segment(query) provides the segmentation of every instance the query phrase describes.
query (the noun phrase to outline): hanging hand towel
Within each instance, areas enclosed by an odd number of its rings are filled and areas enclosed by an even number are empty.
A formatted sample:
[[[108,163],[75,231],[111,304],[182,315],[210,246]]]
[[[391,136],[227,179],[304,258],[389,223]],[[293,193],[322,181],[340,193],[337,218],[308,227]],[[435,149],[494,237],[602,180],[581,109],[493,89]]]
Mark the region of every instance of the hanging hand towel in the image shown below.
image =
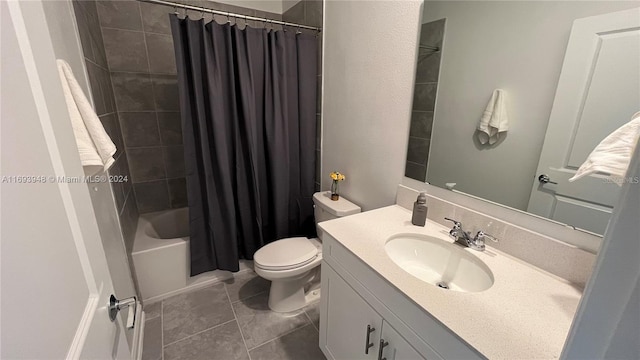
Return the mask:
[[[478,130],[477,136],[481,144],[485,144],[494,145],[499,139],[500,133],[508,130],[508,118],[506,108],[506,91],[499,89],[493,90],[493,92],[490,100],[478,124],[477,130]]]
[[[632,155],[637,144],[640,139],[640,111],[633,115],[631,121],[616,130],[605,138],[591,153],[575,174],[569,181],[572,182],[590,174],[597,172],[609,173],[611,178],[618,177],[624,177],[629,166]],[[623,182],[615,182],[621,186]]]
[[[84,168],[86,175],[94,175],[99,172],[108,170],[114,162],[113,156],[116,152],[116,147],[106,132],[98,117],[74,76],[71,68],[66,61],[58,59],[57,64],[65,99],[77,144],[81,162]]]

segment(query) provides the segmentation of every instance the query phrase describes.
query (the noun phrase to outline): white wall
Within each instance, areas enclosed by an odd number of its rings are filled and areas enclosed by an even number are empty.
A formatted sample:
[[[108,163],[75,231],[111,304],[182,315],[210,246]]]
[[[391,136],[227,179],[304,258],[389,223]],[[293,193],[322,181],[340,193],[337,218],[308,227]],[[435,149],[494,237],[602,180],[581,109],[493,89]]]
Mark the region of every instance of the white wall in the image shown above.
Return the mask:
[[[573,20],[579,18],[612,12],[639,6],[639,2],[623,1],[426,1],[424,10],[423,23],[447,17],[440,76],[427,179],[431,183],[441,186],[447,182],[455,182],[461,191],[520,209],[526,209],[552,105],[565,51]],[[479,148],[474,139],[476,125],[495,87],[505,89],[509,97],[510,129],[504,142],[491,149]]]
[[[330,184],[328,173],[335,170],[342,172],[348,177],[340,186],[340,193],[366,210],[394,204],[397,185],[401,182],[404,172],[415,66],[415,57],[421,13],[421,0],[409,1],[325,1],[324,34],[323,95],[322,118],[323,123],[321,175],[322,189],[327,190]]]

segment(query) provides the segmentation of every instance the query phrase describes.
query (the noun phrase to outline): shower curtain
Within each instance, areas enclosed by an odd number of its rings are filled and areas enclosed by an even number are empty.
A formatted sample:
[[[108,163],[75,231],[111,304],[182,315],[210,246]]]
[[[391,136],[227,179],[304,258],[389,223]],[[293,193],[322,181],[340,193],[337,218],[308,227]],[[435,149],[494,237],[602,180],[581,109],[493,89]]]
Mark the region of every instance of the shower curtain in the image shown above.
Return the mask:
[[[264,244],[284,237],[310,235],[315,231],[312,198],[315,183],[317,39],[314,35],[298,34],[293,31],[274,31],[248,27],[241,29],[234,25],[179,18],[171,14],[171,22],[176,58],[186,166],[190,224],[191,276],[217,269],[239,271],[239,259],[252,259],[255,252]]]

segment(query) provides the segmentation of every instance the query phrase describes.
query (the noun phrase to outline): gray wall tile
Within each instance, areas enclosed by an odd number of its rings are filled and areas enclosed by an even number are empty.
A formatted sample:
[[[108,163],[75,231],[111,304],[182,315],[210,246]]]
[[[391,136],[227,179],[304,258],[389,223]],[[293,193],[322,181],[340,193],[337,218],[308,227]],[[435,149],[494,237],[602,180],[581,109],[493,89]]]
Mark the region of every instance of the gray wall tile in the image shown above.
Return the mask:
[[[138,209],[142,213],[162,210],[170,208],[170,204],[166,179],[157,181],[139,183],[135,183],[133,186]]]
[[[134,0],[124,1],[123,0],[109,1],[102,0],[97,2],[97,8],[101,27],[114,28],[132,30],[142,30],[142,22],[140,13],[139,2]]]
[[[156,114],[155,112],[121,112],[119,115],[124,139],[127,147],[161,146],[160,136]]]
[[[413,162],[407,162],[405,168],[405,176],[414,179],[422,181],[426,181],[426,166],[421,164],[411,163]]]
[[[172,74],[176,74],[176,70],[175,55],[172,36],[146,33],[145,33],[149,62],[149,69],[151,73]]]
[[[171,207],[174,208],[179,208],[187,206],[188,202],[187,197],[186,178],[179,178],[175,179],[167,179],[169,192]]]
[[[182,134],[182,126],[181,122],[180,113],[176,112],[158,112],[157,114],[160,132],[161,139],[163,145],[182,145],[183,141]]]
[[[415,83],[438,82],[439,71],[441,56],[441,52],[436,52],[425,50],[420,50],[418,53],[418,59],[415,79]]]
[[[115,156],[116,160],[124,151],[124,147],[121,130],[118,122],[118,118],[116,113],[110,113],[100,116],[99,118],[105,130],[115,145],[117,150]]]
[[[167,178],[176,178],[185,176],[185,172],[184,151],[183,146],[169,146],[167,147],[163,147],[164,158]]]
[[[171,30],[169,20],[169,14],[174,12],[174,9],[170,7],[154,4],[146,3],[140,3],[140,10],[141,8],[143,27],[145,32],[149,32],[165,34],[171,34]]]
[[[435,106],[436,93],[437,89],[437,83],[429,83],[427,84],[416,84],[414,90],[413,106],[413,110],[424,111],[433,111]]]
[[[161,111],[179,111],[179,101],[178,94],[177,75],[152,75],[151,79],[153,83],[153,91],[156,110]]]
[[[133,181],[135,183],[166,178],[166,174],[161,147],[152,147],[150,148],[130,148],[127,150],[128,160],[130,164],[130,168]]]
[[[425,112],[413,111],[412,114],[411,119],[410,136],[422,138],[426,139],[430,139],[431,137],[433,122],[433,111]]]
[[[92,39],[91,38],[90,21],[84,5],[79,1],[73,1],[72,3],[74,10],[80,40],[85,58],[93,62],[95,62],[94,56],[91,43]]]
[[[128,73],[124,73],[112,72],[111,74],[115,97],[118,111],[154,111],[155,107],[153,97],[153,91],[150,77],[148,74]]]
[[[91,62],[86,63],[88,79],[90,84],[95,110],[98,115],[105,114],[106,112],[106,107],[104,102],[104,98],[100,84],[99,74],[101,70],[98,66]]]
[[[420,44],[423,45],[441,47],[443,42],[445,19],[440,19],[440,20],[429,22],[422,25],[420,35]]]
[[[149,72],[149,65],[145,43],[144,32],[103,28],[104,44],[110,71]]]
[[[409,141],[407,157],[407,161],[419,164],[426,165],[428,157],[429,146],[430,140],[418,138],[410,137]]]

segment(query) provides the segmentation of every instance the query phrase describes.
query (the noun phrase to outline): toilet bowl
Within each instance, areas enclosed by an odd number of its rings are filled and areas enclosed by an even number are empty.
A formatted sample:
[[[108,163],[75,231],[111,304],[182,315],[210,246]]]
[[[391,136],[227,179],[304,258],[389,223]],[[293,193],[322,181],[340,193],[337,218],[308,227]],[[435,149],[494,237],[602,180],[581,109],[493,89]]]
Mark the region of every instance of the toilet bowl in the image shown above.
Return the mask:
[[[279,312],[289,312],[297,310],[318,299],[320,295],[319,284],[319,266],[322,260],[322,245],[319,238],[292,237],[278,240],[268,244],[259,249],[254,255],[254,268],[256,273],[263,278],[271,282],[268,305],[272,311]],[[341,197],[337,202],[330,199],[330,192],[319,192],[314,194],[314,212],[316,223],[361,212],[360,207]]]

